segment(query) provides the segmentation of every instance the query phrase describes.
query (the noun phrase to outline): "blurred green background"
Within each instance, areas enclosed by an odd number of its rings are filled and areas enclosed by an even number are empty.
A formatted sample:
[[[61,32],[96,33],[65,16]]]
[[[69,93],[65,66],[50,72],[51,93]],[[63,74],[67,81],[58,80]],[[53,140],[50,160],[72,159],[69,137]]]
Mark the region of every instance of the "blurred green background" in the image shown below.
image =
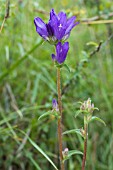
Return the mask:
[[[113,1],[111,0],[92,0],[88,1],[84,0],[63,0],[59,1],[53,0],[11,0],[9,8],[9,16],[5,21],[0,37],[0,170],[54,170],[53,166],[48,162],[46,158],[35,149],[32,142],[28,141],[27,137],[20,130],[24,131],[30,138],[37,145],[43,150],[45,154],[49,156],[54,163],[59,167],[58,158],[57,129],[57,122],[51,117],[47,117],[39,121],[38,122],[38,117],[52,108],[52,99],[56,97],[57,99],[56,78],[56,70],[51,59],[51,54],[54,53],[54,47],[45,42],[41,44],[41,38],[36,32],[33,21],[35,16],[39,16],[46,22],[48,21],[51,8],[54,8],[57,13],[60,11],[65,11],[69,17],[73,15],[77,15],[77,19],[81,21],[79,25],[75,28],[73,30],[69,39],[70,44],[70,48],[66,62],[69,66],[71,70],[70,74],[65,68],[62,71],[62,89],[63,93],[62,97],[63,105],[63,131],[75,128],[83,128],[83,115],[78,116],[75,120],[74,116],[79,107],[78,101],[83,101],[90,97],[95,106],[99,108],[99,112],[95,110],[94,114],[103,119],[106,123],[106,128],[103,124],[96,122],[92,122],[89,127],[89,135],[87,159],[86,170],[113,170]],[[83,151],[83,138],[75,134],[63,136],[64,142],[64,147],[68,147],[70,150],[75,149]],[[80,170],[81,168],[82,156],[76,155],[66,162],[66,170]],[[0,26],[1,28],[4,18],[7,4],[7,0],[0,0]],[[88,24],[89,19],[94,24]],[[98,19],[100,23],[93,22]],[[34,51],[35,45],[38,46]],[[99,51],[95,50],[99,47]],[[27,52],[31,49],[30,53]]]

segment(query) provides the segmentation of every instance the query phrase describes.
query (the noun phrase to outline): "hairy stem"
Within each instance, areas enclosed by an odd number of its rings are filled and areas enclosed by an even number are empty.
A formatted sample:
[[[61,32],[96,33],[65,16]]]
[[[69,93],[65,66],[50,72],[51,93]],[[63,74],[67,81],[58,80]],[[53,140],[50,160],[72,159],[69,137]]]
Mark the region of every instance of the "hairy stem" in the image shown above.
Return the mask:
[[[59,148],[60,162],[61,170],[64,170],[63,156],[62,153],[63,148],[62,143],[62,108],[61,93],[61,84],[60,80],[61,82],[60,77],[60,68],[57,68],[57,85],[58,99],[58,104],[59,108],[60,116],[58,119],[58,136]]]
[[[87,153],[87,147],[88,133],[88,129],[87,120],[87,116],[84,116],[84,129],[85,133],[84,140],[84,151],[82,163],[82,170],[85,170],[86,159]]]

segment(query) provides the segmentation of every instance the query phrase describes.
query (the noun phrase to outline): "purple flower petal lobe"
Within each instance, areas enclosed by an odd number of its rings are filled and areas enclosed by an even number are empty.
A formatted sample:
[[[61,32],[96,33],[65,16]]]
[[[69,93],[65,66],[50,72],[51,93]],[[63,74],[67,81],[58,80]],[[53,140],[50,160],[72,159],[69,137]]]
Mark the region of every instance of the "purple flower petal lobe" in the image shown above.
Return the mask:
[[[66,42],[63,44],[60,42],[58,42],[56,46],[56,56],[52,54],[52,58],[53,58],[60,64],[61,64],[65,61],[69,48],[69,44],[70,43]]]
[[[45,39],[48,37],[48,33],[46,25],[39,17],[37,17],[34,19],[35,27],[36,25],[36,30],[39,35]]]
[[[52,56],[52,60],[55,60],[56,58],[57,57],[53,54],[50,56]]]

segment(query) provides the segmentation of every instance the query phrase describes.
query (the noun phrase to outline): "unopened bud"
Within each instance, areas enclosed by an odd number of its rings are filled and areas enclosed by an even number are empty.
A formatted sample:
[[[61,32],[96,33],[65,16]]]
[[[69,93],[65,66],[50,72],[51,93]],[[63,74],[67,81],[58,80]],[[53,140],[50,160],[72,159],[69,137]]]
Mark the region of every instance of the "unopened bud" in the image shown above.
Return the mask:
[[[81,110],[85,111],[89,113],[93,113],[94,109],[94,104],[92,103],[91,105],[91,99],[89,97],[88,100],[83,102],[80,108],[80,110]]]
[[[58,112],[59,111],[58,104],[56,100],[57,99],[53,99],[52,101],[52,105],[53,109],[54,110]]]
[[[83,137],[85,136],[85,131],[82,127],[82,129],[80,129],[80,131]]]
[[[65,148],[64,151],[62,151],[63,158],[65,159],[68,155],[68,150],[69,152],[68,148]]]

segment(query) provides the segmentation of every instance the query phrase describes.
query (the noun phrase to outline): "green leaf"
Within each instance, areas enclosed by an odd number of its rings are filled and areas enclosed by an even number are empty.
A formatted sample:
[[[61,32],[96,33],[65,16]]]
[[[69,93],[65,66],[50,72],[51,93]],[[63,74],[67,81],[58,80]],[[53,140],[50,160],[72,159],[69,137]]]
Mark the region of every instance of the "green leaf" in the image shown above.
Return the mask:
[[[80,62],[83,63],[87,63],[88,61],[88,59],[81,59]]]
[[[75,115],[75,118],[81,113],[83,112],[80,110],[78,110]]]
[[[54,163],[52,161],[45,153],[32,139],[28,136],[25,132],[21,131],[24,135],[26,135],[28,139],[32,146],[44,156],[51,164],[56,170],[58,170],[58,169]]]
[[[76,150],[70,150],[72,151],[68,151],[68,156],[71,157],[72,155],[79,154],[83,155],[84,154],[80,151]]]
[[[86,115],[91,114],[91,113],[86,110],[82,110],[81,109],[82,113]]]
[[[82,51],[82,53],[85,60],[86,58],[86,61],[89,57],[88,53],[86,51]]]
[[[80,113],[84,113],[82,114],[87,115],[91,113],[85,110],[78,110],[75,115],[75,119]]]
[[[38,120],[40,120],[40,119],[45,117],[53,113],[52,112],[51,110],[47,112],[46,112],[39,117]]]
[[[69,73],[70,71],[71,73],[69,66],[68,65],[64,63],[60,64],[56,62],[55,61],[55,65],[57,68],[61,68],[65,67]]]
[[[71,72],[69,66],[67,64],[63,64],[63,67],[65,67],[69,73]]]
[[[70,150],[72,151],[68,151],[68,155],[65,157],[63,161],[67,160],[68,159],[72,156],[76,154],[81,154],[82,155],[84,154],[80,151],[76,150]]]
[[[82,105],[83,103],[84,102],[78,101],[77,103]]]
[[[89,45],[87,46],[91,45],[97,47],[98,45],[98,44],[92,41],[89,42],[85,45]]]
[[[58,170],[54,163],[52,161],[44,152],[37,144],[28,137],[29,142],[35,147],[33,148],[35,148],[47,159],[56,170]]]
[[[99,110],[97,107],[94,107],[94,110],[100,111]]]
[[[89,122],[91,122],[95,120],[101,122],[102,123],[106,126],[105,122],[101,119],[99,117],[93,116],[90,120]]]
[[[82,134],[80,130],[81,129],[74,129],[66,131],[62,134],[64,135],[66,134],[70,134],[74,133],[78,134],[82,136]]]
[[[55,62],[55,66],[58,68],[62,68],[64,64],[59,64],[56,60]]]

